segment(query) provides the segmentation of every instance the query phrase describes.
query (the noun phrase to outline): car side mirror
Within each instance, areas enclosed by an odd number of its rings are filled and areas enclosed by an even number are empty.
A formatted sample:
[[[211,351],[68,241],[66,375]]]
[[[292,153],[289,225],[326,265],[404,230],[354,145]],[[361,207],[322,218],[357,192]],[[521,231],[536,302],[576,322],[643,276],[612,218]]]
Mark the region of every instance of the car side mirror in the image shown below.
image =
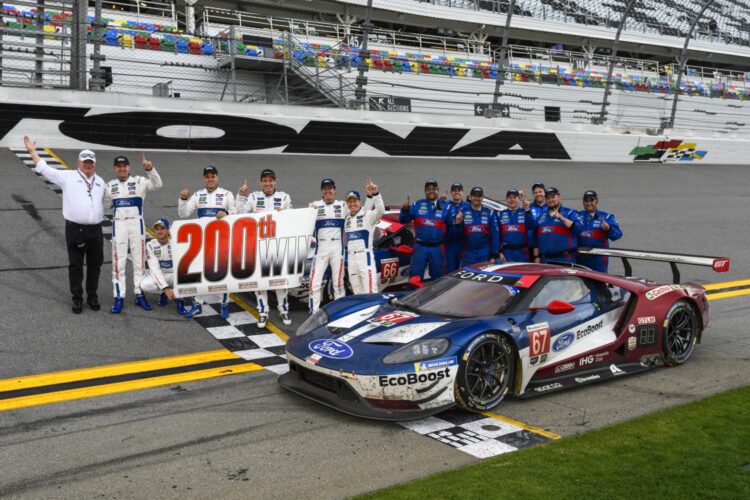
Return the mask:
[[[552,300],[544,307],[537,307],[529,309],[532,311],[545,310],[554,315],[566,314],[575,310],[575,306],[569,303],[559,300]]]

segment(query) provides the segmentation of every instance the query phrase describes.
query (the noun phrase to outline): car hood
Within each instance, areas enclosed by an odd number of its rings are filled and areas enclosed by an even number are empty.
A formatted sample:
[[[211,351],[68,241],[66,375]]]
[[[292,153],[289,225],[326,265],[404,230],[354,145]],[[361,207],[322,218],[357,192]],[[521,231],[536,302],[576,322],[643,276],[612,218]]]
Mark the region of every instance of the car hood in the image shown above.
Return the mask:
[[[331,320],[328,324],[320,327],[302,336],[290,339],[287,344],[287,351],[297,358],[328,368],[361,373],[391,371],[397,372],[399,365],[383,365],[380,360],[387,354],[415,340],[433,338],[446,338],[450,339],[470,325],[476,323],[475,319],[459,319],[428,314],[423,314],[385,304],[374,304]],[[441,356],[454,355],[459,346],[452,344],[447,353]]]

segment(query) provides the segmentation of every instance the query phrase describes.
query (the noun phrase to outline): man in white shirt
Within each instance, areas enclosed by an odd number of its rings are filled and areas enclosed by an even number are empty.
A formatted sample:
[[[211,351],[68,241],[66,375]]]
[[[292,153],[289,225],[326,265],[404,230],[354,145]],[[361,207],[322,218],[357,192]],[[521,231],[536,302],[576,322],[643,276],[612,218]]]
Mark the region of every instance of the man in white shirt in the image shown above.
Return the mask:
[[[92,310],[96,311],[100,309],[97,292],[101,266],[103,262],[103,238],[101,224],[103,217],[103,200],[105,185],[103,179],[96,174],[96,158],[94,152],[85,149],[79,153],[76,170],[58,170],[49,166],[36,152],[37,143],[25,135],[24,144],[35,165],[35,171],[62,189],[62,212],[66,222],[65,229],[66,243],[69,261],[69,286],[73,301],[72,310],[75,314],[81,314],[83,305],[83,265],[86,260],[86,286],[87,302]]]
[[[220,219],[227,215],[236,213],[236,205],[233,193],[218,186],[219,179],[218,170],[215,166],[206,166],[203,170],[204,189],[199,190],[191,195],[186,184],[180,194],[178,205],[178,213],[180,218],[187,219],[191,217],[196,211],[198,218],[213,217]],[[207,303],[206,297],[196,297],[196,301],[190,310],[185,315],[186,319],[202,313],[202,303]],[[227,319],[229,315],[228,301],[228,294],[222,294],[221,313],[222,319]],[[240,203],[245,203],[244,195]]]
[[[145,230],[143,219],[143,208],[146,192],[162,188],[161,178],[151,162],[142,153],[142,163],[147,176],[130,176],[130,165],[127,157],[120,155],[115,158],[113,168],[117,178],[107,182],[104,197],[104,206],[113,209],[112,251],[112,275],[114,303],[111,312],[115,314],[121,313],[126,293],[126,264],[129,250],[133,269],[135,304],[149,312],[152,308],[141,292],[139,285],[144,272]]]
[[[178,313],[182,315],[186,313],[183,300],[175,298],[173,289],[174,279],[170,229],[170,221],[164,217],[156,220],[153,226],[156,237],[146,242],[146,253],[149,270],[139,283],[140,289],[145,293],[161,293],[157,306],[165,306],[170,299],[175,301]]]
[[[345,295],[343,283],[344,259],[344,248],[343,231],[347,211],[344,201],[335,200],[336,186],[332,179],[326,178],[321,181],[321,199],[310,203],[311,207],[316,209],[316,222],[314,232],[316,245],[312,268],[310,274],[310,294],[309,303],[310,315],[319,309],[322,296],[322,285],[323,277],[329,264],[331,268],[331,278],[333,285],[334,298],[339,299]]]
[[[260,180],[261,190],[252,193],[242,202],[248,191],[246,183],[240,188],[237,205],[238,213],[253,213],[279,211],[293,208],[288,193],[276,190],[276,176],[274,171],[270,169],[264,169],[261,173]],[[284,324],[288,326],[292,324],[289,314],[288,289],[275,289],[278,304],[277,308]],[[268,290],[256,291],[257,308],[259,313],[258,328],[265,328],[268,318]]]
[[[363,208],[360,195],[357,191],[350,191],[346,197],[346,203],[350,213],[345,222],[346,245],[348,257],[347,262],[347,270],[351,287],[354,294],[368,294],[375,293],[379,290],[376,265],[373,250],[373,240],[376,225],[385,211],[384,203],[376,185],[368,178],[366,185],[367,200]]]

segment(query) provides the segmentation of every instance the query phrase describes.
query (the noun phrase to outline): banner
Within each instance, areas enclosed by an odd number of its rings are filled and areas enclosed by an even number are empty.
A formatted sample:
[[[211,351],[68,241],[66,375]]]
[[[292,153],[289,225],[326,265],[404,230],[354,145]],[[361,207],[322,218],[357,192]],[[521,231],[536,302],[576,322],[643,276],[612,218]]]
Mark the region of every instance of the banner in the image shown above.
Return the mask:
[[[213,217],[178,221],[174,222],[171,228],[175,278],[174,290],[177,297],[299,287],[303,276],[317,213],[311,207],[283,211],[227,216],[219,220]]]

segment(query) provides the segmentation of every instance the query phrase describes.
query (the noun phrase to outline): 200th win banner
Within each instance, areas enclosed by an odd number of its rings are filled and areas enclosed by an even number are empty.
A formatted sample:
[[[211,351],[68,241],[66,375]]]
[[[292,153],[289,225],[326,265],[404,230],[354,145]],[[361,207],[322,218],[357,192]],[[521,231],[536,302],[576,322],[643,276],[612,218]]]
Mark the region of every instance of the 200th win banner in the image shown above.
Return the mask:
[[[175,294],[180,297],[222,293],[228,293],[298,287],[304,272],[316,216],[315,209],[303,208],[283,211],[227,216],[221,219],[210,218],[176,221],[171,228],[173,256],[175,260]]]

